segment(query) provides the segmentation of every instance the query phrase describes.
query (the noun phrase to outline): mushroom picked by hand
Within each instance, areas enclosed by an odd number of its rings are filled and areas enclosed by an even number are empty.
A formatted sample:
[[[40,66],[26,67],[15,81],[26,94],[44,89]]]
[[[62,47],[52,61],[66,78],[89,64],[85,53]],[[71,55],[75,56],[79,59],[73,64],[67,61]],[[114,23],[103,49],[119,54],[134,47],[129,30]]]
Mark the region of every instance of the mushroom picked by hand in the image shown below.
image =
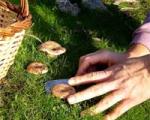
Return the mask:
[[[74,88],[71,86],[67,84],[61,83],[62,84],[58,84],[54,86],[53,86],[52,90],[52,94],[56,97],[60,98],[61,99],[65,99],[70,95],[74,94],[76,92]]]
[[[75,88],[71,86],[68,84],[68,80],[67,79],[63,79],[61,80],[56,80],[48,81],[46,84],[45,88],[47,92],[48,93],[49,93],[55,96],[56,97],[60,98],[61,99],[65,99],[69,96],[76,93],[76,92]]]
[[[39,51],[46,53],[47,55],[51,57],[55,57],[65,53],[66,51],[66,49],[59,44],[53,41],[46,41],[48,42],[42,43],[39,47]]]
[[[48,72],[48,67],[44,64],[40,62],[32,62],[34,63],[29,64],[27,68],[27,70],[29,73],[37,75],[44,74]]]

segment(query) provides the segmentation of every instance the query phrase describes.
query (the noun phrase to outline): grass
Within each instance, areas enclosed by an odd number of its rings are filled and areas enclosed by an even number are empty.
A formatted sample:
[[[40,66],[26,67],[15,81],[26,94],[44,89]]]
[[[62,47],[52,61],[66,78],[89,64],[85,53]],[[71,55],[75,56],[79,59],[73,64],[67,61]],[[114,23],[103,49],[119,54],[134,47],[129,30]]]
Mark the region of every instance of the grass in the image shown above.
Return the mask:
[[[68,78],[74,75],[77,69],[80,56],[103,48],[119,52],[125,51],[132,39],[131,35],[134,30],[141,24],[146,14],[149,9],[150,3],[148,0],[141,0],[139,9],[128,12],[121,12],[118,6],[113,5],[111,0],[105,0],[105,4],[106,2],[109,12],[93,11],[83,8],[79,1],[79,3],[82,7],[81,12],[78,17],[73,17],[67,14],[60,12],[57,8],[54,1],[48,0],[38,0],[35,2],[30,3],[30,9],[33,16],[33,25],[31,29],[27,31],[27,32],[22,45],[16,57],[14,65],[10,69],[7,76],[8,84],[3,87],[0,91],[0,120],[101,120],[103,116],[103,113],[93,117],[88,116],[80,117],[80,112],[85,109],[93,105],[95,102],[90,101],[70,106],[64,101],[62,101],[50,95],[47,95],[44,90],[44,84],[46,81],[61,78]],[[49,40],[55,40],[63,46],[67,48],[67,53],[57,58],[48,58],[42,53],[37,50],[37,46],[42,43],[39,41],[27,35],[34,35],[40,38],[43,42]],[[150,120],[150,101],[148,101],[132,109],[117,120]],[[26,72],[26,68],[28,64],[33,61],[40,61],[44,63],[49,67],[49,71],[47,74],[38,76],[32,75]],[[98,41],[92,40],[92,37],[98,37],[102,40]],[[16,2],[15,0],[12,1]]]

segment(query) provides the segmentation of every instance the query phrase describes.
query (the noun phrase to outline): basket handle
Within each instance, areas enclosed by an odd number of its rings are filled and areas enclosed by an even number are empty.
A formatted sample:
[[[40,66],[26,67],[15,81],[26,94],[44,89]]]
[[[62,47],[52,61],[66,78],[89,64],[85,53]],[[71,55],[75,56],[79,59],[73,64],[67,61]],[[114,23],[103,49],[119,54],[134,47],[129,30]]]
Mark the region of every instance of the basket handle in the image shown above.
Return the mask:
[[[19,7],[13,4],[12,4],[6,0],[0,0],[0,6],[2,6],[6,8],[8,7],[10,9],[16,12],[21,14],[21,16],[26,17],[28,17],[30,13],[29,12],[29,5],[28,0],[20,0],[20,5],[21,9],[22,10],[18,11]]]
[[[21,11],[21,15],[24,17],[30,16],[29,15],[29,5],[28,0],[20,0]]]

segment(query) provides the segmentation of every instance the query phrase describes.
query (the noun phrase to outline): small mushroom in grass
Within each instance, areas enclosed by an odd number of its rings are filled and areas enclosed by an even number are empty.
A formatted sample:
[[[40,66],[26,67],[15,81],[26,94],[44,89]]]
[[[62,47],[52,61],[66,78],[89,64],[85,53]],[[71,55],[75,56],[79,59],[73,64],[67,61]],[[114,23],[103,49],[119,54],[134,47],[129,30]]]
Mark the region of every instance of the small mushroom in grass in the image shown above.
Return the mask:
[[[76,92],[75,88],[69,85],[68,83],[68,79],[59,79],[55,80],[51,80],[46,82],[45,85],[45,89],[48,94],[52,94],[56,97],[60,98],[61,99],[65,99],[70,95],[74,94]]]
[[[30,64],[29,64],[27,68],[27,71],[32,74],[39,75],[40,74],[44,74],[48,72],[48,67],[42,63],[40,62],[34,62]]]
[[[65,99],[70,95],[74,94],[76,92],[75,89],[71,86],[67,84],[62,83],[60,84],[54,85],[52,89],[52,94],[56,97],[57,97],[61,99]]]
[[[41,51],[47,54],[48,56],[53,57],[58,56],[66,52],[66,49],[59,44],[53,41],[48,41],[44,43],[39,46],[39,51]]]

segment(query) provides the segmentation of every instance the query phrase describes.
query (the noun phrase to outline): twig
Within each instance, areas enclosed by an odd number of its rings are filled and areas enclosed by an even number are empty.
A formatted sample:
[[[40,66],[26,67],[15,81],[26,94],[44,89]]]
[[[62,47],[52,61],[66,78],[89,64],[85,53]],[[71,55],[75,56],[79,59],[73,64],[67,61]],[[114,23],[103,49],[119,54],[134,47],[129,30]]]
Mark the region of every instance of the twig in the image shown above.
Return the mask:
[[[42,40],[38,37],[34,35],[30,34],[25,34],[25,35],[33,38],[37,40],[41,43],[42,43]]]

